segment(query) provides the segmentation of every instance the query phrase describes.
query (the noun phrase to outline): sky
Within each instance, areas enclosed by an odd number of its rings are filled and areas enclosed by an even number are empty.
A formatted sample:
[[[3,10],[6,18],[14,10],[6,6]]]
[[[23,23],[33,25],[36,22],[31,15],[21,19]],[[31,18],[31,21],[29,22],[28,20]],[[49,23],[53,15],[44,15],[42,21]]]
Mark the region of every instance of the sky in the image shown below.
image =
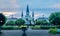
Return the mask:
[[[4,14],[5,16],[9,18],[9,16],[10,18],[13,13],[14,17],[20,18],[21,16],[21,12],[23,11],[25,17],[26,13],[26,9],[27,3],[29,6],[30,16],[33,11],[34,13],[34,15],[35,19],[39,17],[43,17],[41,16],[44,15],[44,17],[49,17],[51,13],[55,12],[59,12],[60,10],[60,0],[0,0],[0,12]]]

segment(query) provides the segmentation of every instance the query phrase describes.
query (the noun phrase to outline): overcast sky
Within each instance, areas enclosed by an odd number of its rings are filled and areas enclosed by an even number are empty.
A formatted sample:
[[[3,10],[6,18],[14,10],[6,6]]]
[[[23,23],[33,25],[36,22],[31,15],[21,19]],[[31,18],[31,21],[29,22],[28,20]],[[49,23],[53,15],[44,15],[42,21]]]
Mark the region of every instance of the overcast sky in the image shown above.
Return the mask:
[[[27,3],[29,6],[30,12],[30,16],[31,14],[34,10],[35,18],[42,17],[43,13],[44,14],[46,18],[47,17],[53,12],[57,12],[60,11],[60,0],[0,0],[0,12],[1,12],[8,17],[10,17],[13,13],[14,17],[18,17],[18,18],[22,16],[20,16],[23,9],[24,15],[25,17],[26,9]],[[12,12],[12,10],[13,10],[13,11]]]

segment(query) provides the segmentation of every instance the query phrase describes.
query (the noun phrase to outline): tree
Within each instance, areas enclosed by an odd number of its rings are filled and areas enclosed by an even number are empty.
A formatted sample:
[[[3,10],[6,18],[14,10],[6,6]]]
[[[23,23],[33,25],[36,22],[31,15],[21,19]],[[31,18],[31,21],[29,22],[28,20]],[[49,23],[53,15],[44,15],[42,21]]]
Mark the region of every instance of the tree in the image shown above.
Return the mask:
[[[48,25],[49,23],[45,20],[36,20],[35,23],[35,25]]]
[[[15,22],[15,24],[17,24],[19,26],[24,24],[25,22],[21,17],[19,20],[18,18]]]
[[[15,25],[15,22],[13,21],[9,21],[5,24],[8,25]]]
[[[42,23],[44,25],[50,25],[50,24],[47,20],[43,20]]]
[[[1,32],[1,26],[3,26],[4,25],[6,21],[6,17],[1,13],[0,14],[0,34]]]
[[[0,14],[0,26],[1,26],[6,22],[6,18],[1,12]]]
[[[37,20],[36,22],[35,20],[35,25],[39,25],[43,23],[42,22],[41,20]]]
[[[60,25],[60,12],[54,12],[56,13],[52,13],[49,17],[49,20],[51,24],[56,25]]]

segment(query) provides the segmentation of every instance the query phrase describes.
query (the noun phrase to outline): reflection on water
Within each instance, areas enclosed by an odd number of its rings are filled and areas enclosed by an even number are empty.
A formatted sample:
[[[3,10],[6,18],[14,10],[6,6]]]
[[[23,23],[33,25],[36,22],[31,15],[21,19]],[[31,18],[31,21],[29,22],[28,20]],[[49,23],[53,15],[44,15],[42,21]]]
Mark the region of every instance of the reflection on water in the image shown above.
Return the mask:
[[[25,32],[23,32],[22,36],[27,36]]]

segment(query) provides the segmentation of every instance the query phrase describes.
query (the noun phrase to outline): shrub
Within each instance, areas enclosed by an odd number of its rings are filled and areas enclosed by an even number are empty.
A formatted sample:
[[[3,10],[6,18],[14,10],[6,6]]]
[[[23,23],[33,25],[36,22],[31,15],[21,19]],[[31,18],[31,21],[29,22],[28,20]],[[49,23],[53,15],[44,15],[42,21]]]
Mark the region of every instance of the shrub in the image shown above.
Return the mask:
[[[40,29],[40,26],[36,25],[35,26],[31,26],[32,29]]]
[[[26,25],[22,25],[18,28],[24,28],[22,27],[27,28],[29,27]]]
[[[52,34],[56,35],[57,33],[57,28],[50,28],[50,29],[49,33]]]

